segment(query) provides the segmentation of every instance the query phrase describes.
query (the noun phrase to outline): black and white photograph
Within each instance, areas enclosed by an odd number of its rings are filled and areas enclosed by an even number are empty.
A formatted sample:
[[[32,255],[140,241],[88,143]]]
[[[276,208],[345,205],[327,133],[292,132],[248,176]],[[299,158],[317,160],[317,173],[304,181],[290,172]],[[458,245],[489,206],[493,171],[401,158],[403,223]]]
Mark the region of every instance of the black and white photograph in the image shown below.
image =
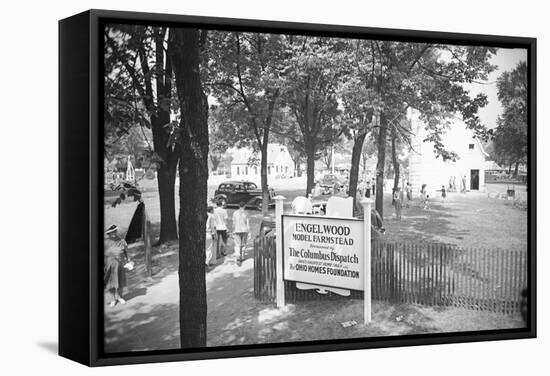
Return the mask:
[[[100,23],[102,115],[103,203],[102,296],[103,350],[105,354],[345,340],[526,329],[529,324],[529,121],[529,61],[527,48],[451,42],[313,32],[261,31],[126,21]]]
[[[99,0],[79,2],[44,2],[29,0],[8,3],[3,7],[2,104],[2,290],[0,375],[117,375],[323,376],[372,374],[413,376],[534,375],[544,373],[549,351],[550,253],[548,174],[550,132],[547,123],[549,28],[544,4],[533,0],[489,2],[470,0],[448,3],[432,0],[369,2],[355,0],[195,1]]]

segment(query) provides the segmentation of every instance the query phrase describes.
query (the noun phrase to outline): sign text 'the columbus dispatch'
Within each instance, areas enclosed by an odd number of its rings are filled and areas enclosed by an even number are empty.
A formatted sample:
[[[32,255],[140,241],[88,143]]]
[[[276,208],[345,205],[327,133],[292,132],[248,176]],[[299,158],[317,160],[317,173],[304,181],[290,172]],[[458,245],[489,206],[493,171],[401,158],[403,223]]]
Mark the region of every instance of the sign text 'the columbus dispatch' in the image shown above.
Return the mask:
[[[358,220],[291,215],[285,216],[283,221],[284,233],[283,243],[284,263],[284,279],[294,281],[355,290],[364,290],[363,266],[364,250],[363,222]]]

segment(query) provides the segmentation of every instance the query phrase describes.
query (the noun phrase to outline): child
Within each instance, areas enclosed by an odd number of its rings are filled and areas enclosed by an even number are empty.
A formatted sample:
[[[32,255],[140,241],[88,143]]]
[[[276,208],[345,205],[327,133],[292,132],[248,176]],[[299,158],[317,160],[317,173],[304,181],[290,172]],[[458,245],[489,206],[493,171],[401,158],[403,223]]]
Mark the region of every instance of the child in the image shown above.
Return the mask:
[[[423,208],[424,210],[428,209],[428,202],[429,196],[427,193],[427,184],[422,184],[421,193],[421,197]]]
[[[446,197],[446,189],[444,185],[442,185],[441,192],[442,201],[444,202]]]
[[[406,194],[407,200],[406,207],[408,208],[410,203],[412,200],[412,185],[408,182],[407,182],[405,190],[406,190]]]
[[[398,186],[394,191],[393,197],[395,210],[396,212],[396,218],[397,220],[401,220],[402,199],[401,189]]]

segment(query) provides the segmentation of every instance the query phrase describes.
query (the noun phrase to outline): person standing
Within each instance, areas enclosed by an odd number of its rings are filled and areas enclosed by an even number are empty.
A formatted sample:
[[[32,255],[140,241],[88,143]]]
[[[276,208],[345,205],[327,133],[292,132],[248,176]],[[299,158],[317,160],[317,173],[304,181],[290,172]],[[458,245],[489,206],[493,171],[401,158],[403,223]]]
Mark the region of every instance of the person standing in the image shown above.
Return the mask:
[[[213,215],[215,224],[216,234],[216,257],[227,256],[225,251],[227,244],[227,224],[228,214],[225,208],[224,209],[221,201],[219,201],[216,208],[213,211]]]
[[[406,206],[408,208],[412,199],[412,186],[408,181],[405,188],[407,201]]]
[[[466,176],[465,174],[462,178],[462,182],[461,191],[462,193],[466,193]]]
[[[396,218],[397,220],[401,220],[402,200],[402,192],[400,187],[396,187],[394,191],[393,196],[393,201],[395,209],[396,214]]]
[[[441,192],[442,201],[444,202],[446,198],[446,189],[444,185],[442,185]]]
[[[312,193],[313,197],[317,197],[321,195],[321,190],[319,182],[316,182],[314,186],[313,191]]]
[[[214,245],[216,241],[216,233],[215,220],[213,214],[213,207],[208,205],[207,210],[206,233],[206,239],[210,238],[211,241],[209,245],[206,250],[206,258],[205,262],[207,266],[215,265],[217,260],[217,252],[213,252]]]
[[[104,286],[111,298],[110,302],[108,304],[109,307],[113,307],[118,303],[123,305],[127,302],[122,298],[123,290],[126,285],[126,277],[125,266],[128,262],[129,259],[127,253],[128,246],[125,240],[119,237],[117,231],[118,229],[116,225],[111,225],[105,232],[106,237],[104,240]]]
[[[360,198],[364,197],[365,183],[363,179],[362,178],[359,182],[359,184],[357,186],[357,191],[359,195]]]
[[[428,209],[428,202],[429,196],[427,192],[427,184],[422,184],[421,191],[421,197],[423,208],[424,210]]]
[[[250,230],[250,225],[248,216],[245,210],[245,202],[240,202],[238,210],[233,213],[234,240],[235,248],[235,252],[239,251],[238,263],[242,262],[243,258],[243,247],[245,247],[247,242],[247,237]]]

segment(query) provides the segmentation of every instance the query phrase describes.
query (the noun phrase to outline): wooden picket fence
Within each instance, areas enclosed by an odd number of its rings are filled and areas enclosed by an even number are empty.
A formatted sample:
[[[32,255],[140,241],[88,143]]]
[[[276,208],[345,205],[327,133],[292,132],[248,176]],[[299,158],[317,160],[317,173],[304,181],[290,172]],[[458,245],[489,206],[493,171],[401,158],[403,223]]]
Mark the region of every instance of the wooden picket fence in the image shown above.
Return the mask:
[[[372,299],[396,303],[415,303],[430,306],[450,306],[511,314],[519,312],[521,301],[521,290],[527,286],[527,252],[517,250],[473,248],[467,249],[447,244],[417,243],[393,243],[375,240],[372,247]],[[257,237],[254,242],[254,292],[257,299],[267,302],[274,302],[276,289],[275,262],[275,236]],[[298,290],[293,282],[285,280],[285,297],[288,302],[311,300],[343,299],[335,294],[321,295],[312,290]],[[350,298],[363,299],[363,291],[352,291]]]

